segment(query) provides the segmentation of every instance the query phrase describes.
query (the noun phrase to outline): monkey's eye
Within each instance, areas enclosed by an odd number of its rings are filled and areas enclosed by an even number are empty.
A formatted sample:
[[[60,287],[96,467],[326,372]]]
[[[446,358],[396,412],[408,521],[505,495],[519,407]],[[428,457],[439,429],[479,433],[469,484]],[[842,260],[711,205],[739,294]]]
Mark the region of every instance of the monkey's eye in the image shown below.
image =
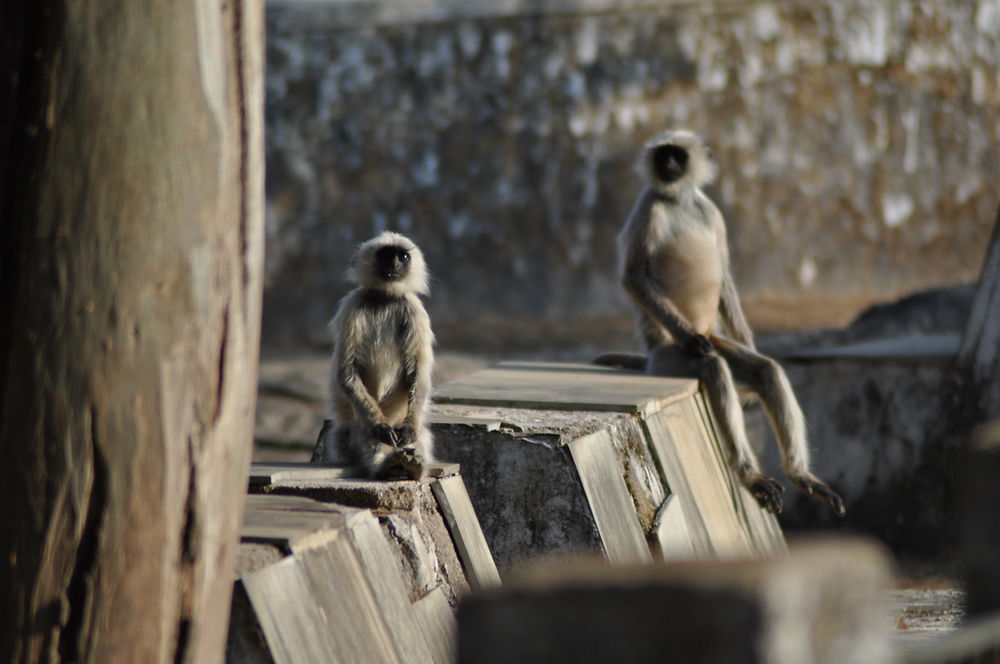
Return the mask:
[[[409,253],[405,251],[404,251],[399,254],[399,258],[402,262],[406,263],[410,261],[411,257]]]

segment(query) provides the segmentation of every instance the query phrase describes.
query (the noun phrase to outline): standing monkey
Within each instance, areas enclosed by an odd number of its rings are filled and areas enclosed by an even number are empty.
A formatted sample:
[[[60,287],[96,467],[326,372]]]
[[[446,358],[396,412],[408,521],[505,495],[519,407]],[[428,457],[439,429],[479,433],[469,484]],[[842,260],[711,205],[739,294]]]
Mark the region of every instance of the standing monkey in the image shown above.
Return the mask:
[[[755,351],[752,334],[744,317],[730,270],[725,224],[721,213],[700,188],[713,180],[715,169],[704,142],[691,131],[667,131],[645,145],[642,168],[649,180],[618,239],[623,271],[623,286],[636,305],[638,328],[650,354],[642,360],[648,373],[698,377],[720,428],[730,464],[740,481],[763,507],[775,513],[781,512],[781,484],[762,474],[746,436],[743,415],[735,383],[758,395],[776,433],[784,470],[793,483],[808,494],[826,502],[839,517],[845,512],[841,497],[810,472],[805,420],[784,372],[776,361]],[[608,354],[594,361],[601,364],[633,364],[619,355]],[[729,336],[715,334],[717,320]]]
[[[397,233],[384,232],[359,246],[353,258],[348,276],[358,287],[343,298],[330,325],[334,345],[331,380],[334,426],[332,443],[318,460],[359,464],[365,468],[369,476],[379,478],[423,475],[423,465],[432,461],[432,436],[425,423],[433,363],[433,337],[429,317],[419,296],[428,293],[428,276],[422,252],[411,240]]]

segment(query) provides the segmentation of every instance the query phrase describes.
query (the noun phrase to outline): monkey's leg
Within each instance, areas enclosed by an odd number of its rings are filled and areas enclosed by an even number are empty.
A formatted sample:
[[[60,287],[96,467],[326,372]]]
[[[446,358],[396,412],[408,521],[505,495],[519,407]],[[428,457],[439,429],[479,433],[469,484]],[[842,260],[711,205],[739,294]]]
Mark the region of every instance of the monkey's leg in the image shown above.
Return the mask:
[[[321,440],[322,448],[318,447],[311,462],[345,464],[357,463],[352,454],[349,443],[353,426],[351,421],[337,421],[332,424],[332,430],[323,441],[321,434]]]
[[[804,416],[785,373],[776,361],[728,339],[712,337],[713,343],[732,369],[736,381],[748,387],[759,396],[777,438],[783,469],[793,483],[809,495],[827,502],[833,512],[842,517],[845,512],[842,498],[824,482],[809,471],[809,453]]]
[[[781,493],[785,490],[777,481],[762,474],[746,436],[744,419],[741,405],[730,370],[725,360],[715,353],[689,360],[694,373],[700,380],[719,428],[720,436],[727,452],[728,462],[740,481],[755,498],[762,507],[776,514],[782,511]],[[650,364],[651,370],[657,366],[656,358],[667,355],[658,349],[651,356]]]
[[[368,477],[378,478],[382,476],[387,464],[396,449],[391,440],[392,430],[386,425],[377,425],[373,426],[353,426],[348,439],[348,447],[350,458],[365,468]]]

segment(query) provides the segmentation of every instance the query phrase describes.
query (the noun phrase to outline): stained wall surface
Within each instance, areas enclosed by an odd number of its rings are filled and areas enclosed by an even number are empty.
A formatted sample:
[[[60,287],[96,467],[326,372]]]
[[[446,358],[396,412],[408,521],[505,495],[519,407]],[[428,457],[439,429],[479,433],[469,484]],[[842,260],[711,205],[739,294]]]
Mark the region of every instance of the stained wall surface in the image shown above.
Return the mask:
[[[631,341],[630,309],[616,278],[614,240],[641,186],[634,168],[639,145],[663,127],[687,126],[707,136],[721,171],[710,192],[729,219],[734,266],[752,324],[773,328],[842,323],[863,305],[931,285],[973,280],[978,273],[1000,189],[1000,0],[832,0],[737,2],[656,2],[589,0],[406,3],[361,1],[271,2],[267,8],[267,284],[264,321],[265,344],[324,340],[326,323],[348,285],[342,278],[353,246],[385,228],[409,234],[423,247],[434,275],[431,315],[442,342],[501,346],[513,339],[529,344],[568,338],[606,344]]]

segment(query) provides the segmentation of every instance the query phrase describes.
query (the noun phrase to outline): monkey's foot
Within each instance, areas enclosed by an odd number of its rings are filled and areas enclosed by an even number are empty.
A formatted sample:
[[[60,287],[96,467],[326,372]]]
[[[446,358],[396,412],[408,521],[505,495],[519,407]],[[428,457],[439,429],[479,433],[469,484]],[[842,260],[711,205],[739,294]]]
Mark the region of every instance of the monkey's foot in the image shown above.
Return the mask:
[[[424,472],[424,467],[420,458],[412,447],[402,447],[396,449],[383,463],[377,475],[377,479],[422,479]]]
[[[797,487],[807,494],[819,500],[827,502],[831,510],[839,517],[844,517],[846,511],[842,498],[825,483],[814,476],[791,475],[790,479]]]
[[[782,502],[781,495],[785,489],[780,483],[773,479],[760,474],[754,474],[744,480],[744,484],[754,497],[761,507],[775,514],[780,514],[782,510]]]

